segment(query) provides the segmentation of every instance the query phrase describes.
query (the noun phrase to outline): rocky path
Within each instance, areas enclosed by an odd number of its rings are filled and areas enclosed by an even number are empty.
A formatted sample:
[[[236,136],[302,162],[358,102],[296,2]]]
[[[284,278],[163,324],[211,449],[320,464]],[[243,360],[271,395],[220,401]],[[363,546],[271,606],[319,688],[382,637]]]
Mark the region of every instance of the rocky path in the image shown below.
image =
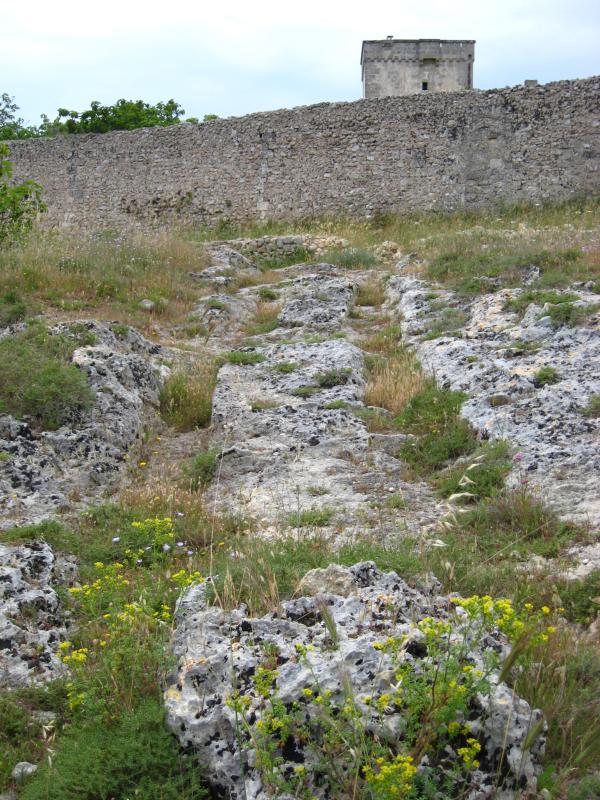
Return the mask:
[[[296,531],[303,535],[314,535],[317,528],[332,544],[372,538],[380,542],[408,532],[414,536],[431,526],[442,512],[438,501],[427,485],[405,480],[403,464],[387,452],[395,437],[377,436],[377,447],[358,414],[365,409],[362,400],[365,384],[364,352],[348,339],[355,336],[350,317],[358,284],[379,278],[374,273],[346,273],[328,264],[318,264],[284,270],[285,277],[277,286],[278,313],[274,330],[238,347],[227,364],[220,369],[213,404],[213,445],[218,448],[221,460],[218,502],[224,507],[242,509],[260,522],[259,533],[269,537]],[[239,318],[239,305],[247,309],[249,297],[259,301],[263,287],[258,286],[228,298],[227,308],[221,311],[229,320]]]

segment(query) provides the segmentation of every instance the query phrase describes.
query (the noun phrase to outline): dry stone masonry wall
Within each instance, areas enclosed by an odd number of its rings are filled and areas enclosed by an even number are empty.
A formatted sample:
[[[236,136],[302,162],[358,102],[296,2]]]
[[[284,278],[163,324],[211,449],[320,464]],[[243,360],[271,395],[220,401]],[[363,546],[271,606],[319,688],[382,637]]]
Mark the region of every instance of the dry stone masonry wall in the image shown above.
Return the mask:
[[[243,222],[259,218],[298,218],[342,214],[361,218],[379,212],[409,212],[563,198],[600,189],[600,77],[535,87],[434,94],[315,105],[196,124],[95,135],[68,136],[10,144],[16,180],[35,179],[45,187],[48,207],[45,224],[83,229],[138,227],[146,229],[175,222],[185,223]]]

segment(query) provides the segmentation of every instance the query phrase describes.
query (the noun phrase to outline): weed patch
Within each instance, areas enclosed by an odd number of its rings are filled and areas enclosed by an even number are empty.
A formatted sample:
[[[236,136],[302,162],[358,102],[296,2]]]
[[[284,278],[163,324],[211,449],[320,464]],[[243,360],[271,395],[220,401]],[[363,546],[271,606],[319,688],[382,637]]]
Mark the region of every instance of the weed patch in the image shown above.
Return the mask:
[[[379,261],[373,253],[365,249],[357,247],[352,247],[348,248],[331,250],[325,253],[323,257],[324,262],[350,270],[371,268],[378,265]]]
[[[92,406],[93,394],[89,386],[86,374],[70,363],[71,354],[78,344],[76,336],[52,335],[43,325],[32,325],[24,331],[0,341],[0,412],[11,414],[19,419],[30,418],[35,426],[44,430],[55,430]]]
[[[503,488],[506,476],[510,470],[509,449],[507,442],[498,441],[491,443],[486,443],[473,452],[467,460],[456,464],[440,473],[434,482],[441,497],[461,496],[462,501],[473,502],[492,497]]]
[[[360,306],[380,306],[385,300],[385,292],[381,282],[375,283],[361,284],[358,289],[355,299],[355,305]]]
[[[190,491],[196,492],[200,489],[206,487],[212,480],[216,474],[218,463],[218,451],[212,450],[209,450],[198,453],[189,464],[184,467],[183,473],[185,478],[189,483]]]
[[[187,431],[208,426],[211,420],[212,410],[212,398],[216,382],[216,367],[214,363],[197,364],[187,369],[179,369],[172,372],[163,385],[160,395],[160,409],[161,415],[166,422],[181,431]]]
[[[231,364],[238,366],[246,366],[255,365],[265,360],[265,356],[263,354],[253,351],[231,351],[226,354],[226,360]]]
[[[298,512],[291,513],[288,517],[288,524],[292,527],[298,528],[305,527],[323,527],[329,525],[335,514],[335,510],[327,507],[319,508],[305,509]]]

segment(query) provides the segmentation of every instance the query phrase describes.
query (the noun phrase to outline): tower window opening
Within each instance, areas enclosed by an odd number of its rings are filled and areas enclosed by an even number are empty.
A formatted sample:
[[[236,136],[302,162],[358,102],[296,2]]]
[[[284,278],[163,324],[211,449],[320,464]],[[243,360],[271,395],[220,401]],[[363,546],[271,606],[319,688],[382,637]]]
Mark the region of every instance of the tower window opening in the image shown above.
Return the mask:
[[[422,84],[422,91],[428,91],[428,81],[423,81]]]

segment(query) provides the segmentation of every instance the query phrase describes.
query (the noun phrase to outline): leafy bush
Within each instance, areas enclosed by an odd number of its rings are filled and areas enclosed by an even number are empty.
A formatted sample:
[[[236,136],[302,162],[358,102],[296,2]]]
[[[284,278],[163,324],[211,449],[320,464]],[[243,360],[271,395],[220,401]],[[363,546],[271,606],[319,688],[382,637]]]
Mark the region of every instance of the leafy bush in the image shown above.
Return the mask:
[[[44,430],[53,430],[70,420],[78,413],[90,407],[93,400],[93,394],[88,384],[86,374],[70,363],[70,357],[77,343],[66,335],[51,335],[44,326],[36,325],[13,337],[8,337],[0,341],[0,412],[11,414],[20,419],[30,417],[35,425]]]
[[[162,704],[158,698],[149,699],[122,715],[112,724],[99,724],[98,720],[78,720],[66,728],[58,742],[51,762],[43,765],[24,789],[21,795],[22,800],[91,800],[139,796],[145,800],[197,800],[205,796],[197,770],[191,759],[181,755],[174,738],[166,729]]]
[[[34,181],[29,180],[15,185],[11,184],[12,172],[12,163],[8,160],[9,150],[6,145],[0,143],[0,242],[14,237],[30,229],[38,214],[46,210],[46,206],[42,201],[42,187]]]
[[[212,398],[216,381],[216,371],[213,363],[199,364],[187,370],[177,370],[172,372],[165,382],[160,393],[160,409],[161,415],[166,422],[182,432],[204,427],[210,424],[212,412]]]

